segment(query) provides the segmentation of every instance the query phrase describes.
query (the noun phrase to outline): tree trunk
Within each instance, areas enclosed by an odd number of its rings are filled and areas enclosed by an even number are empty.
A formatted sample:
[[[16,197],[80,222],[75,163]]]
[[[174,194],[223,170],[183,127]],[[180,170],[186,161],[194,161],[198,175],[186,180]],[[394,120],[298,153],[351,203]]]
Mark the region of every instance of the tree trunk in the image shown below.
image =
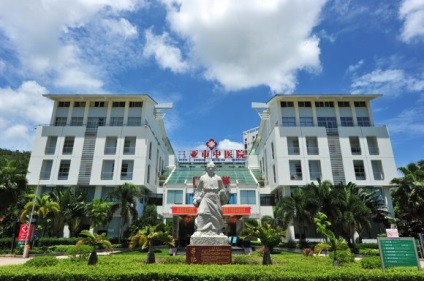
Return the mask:
[[[155,263],[155,255],[154,250],[152,245],[149,245],[149,248],[147,256],[146,263]]]
[[[270,251],[269,247],[265,246],[264,247],[263,264],[264,265],[272,265],[272,263]]]
[[[98,260],[97,252],[96,252],[95,248],[94,248],[90,255],[88,262],[88,265],[96,265]]]

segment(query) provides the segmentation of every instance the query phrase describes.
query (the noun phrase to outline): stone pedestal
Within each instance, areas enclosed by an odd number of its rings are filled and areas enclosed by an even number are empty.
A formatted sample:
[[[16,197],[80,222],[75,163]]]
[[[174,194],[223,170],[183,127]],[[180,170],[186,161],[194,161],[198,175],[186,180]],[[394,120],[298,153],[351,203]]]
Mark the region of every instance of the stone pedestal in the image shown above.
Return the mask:
[[[193,234],[190,238],[190,245],[196,245],[215,246],[225,246],[229,245],[228,237],[224,235],[201,235],[197,236]]]
[[[219,245],[215,246],[201,245],[188,245],[186,249],[186,263],[191,264],[231,264],[232,257],[231,256],[231,245]]]

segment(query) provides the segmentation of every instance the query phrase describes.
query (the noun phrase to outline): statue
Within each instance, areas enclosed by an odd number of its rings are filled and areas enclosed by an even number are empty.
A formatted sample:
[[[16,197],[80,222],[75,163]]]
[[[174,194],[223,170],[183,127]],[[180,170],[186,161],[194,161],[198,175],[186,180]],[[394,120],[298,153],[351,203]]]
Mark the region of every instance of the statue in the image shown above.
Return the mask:
[[[215,174],[215,165],[212,161],[206,165],[206,173],[200,177],[199,183],[194,195],[193,205],[198,208],[197,215],[195,222],[196,230],[192,237],[217,236],[225,236],[222,232],[224,225],[223,215],[221,206],[228,202],[229,192],[224,186],[221,177]]]

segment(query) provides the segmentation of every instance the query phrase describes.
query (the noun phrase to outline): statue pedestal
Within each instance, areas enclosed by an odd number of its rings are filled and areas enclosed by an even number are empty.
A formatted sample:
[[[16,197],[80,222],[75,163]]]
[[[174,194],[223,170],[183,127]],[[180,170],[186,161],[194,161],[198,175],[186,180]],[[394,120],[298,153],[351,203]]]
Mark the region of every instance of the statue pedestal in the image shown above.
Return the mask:
[[[188,245],[186,249],[186,263],[191,264],[231,264],[232,259],[231,254],[231,245],[218,245],[214,246],[204,245]]]

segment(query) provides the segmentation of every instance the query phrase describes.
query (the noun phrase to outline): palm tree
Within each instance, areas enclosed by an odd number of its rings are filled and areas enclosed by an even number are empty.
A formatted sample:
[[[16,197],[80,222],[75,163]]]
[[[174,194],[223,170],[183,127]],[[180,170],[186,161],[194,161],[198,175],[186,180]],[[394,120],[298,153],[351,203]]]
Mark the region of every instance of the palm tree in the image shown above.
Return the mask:
[[[48,226],[48,222],[46,219],[49,214],[52,213],[56,216],[60,211],[60,207],[58,203],[51,200],[49,194],[44,194],[41,198],[35,194],[28,195],[31,199],[24,207],[24,209],[20,217],[20,221],[24,223],[27,221],[27,216],[31,214],[32,210],[34,210],[34,212],[43,222],[43,230],[42,235],[43,237]]]
[[[127,225],[130,219],[136,220],[138,216],[138,213],[136,207],[136,199],[143,195],[137,186],[129,183],[126,183],[117,187],[108,194],[107,197],[112,199],[116,199],[116,201],[113,201],[114,203],[111,208],[112,214],[118,210],[119,210],[120,216],[119,241],[120,243],[122,236],[124,226]]]
[[[90,222],[90,228],[95,228],[99,226],[105,225],[111,221],[113,214],[111,210],[113,203],[111,202],[106,202],[101,199],[93,199],[93,201],[87,205],[87,216]]]
[[[401,177],[392,179],[390,182],[396,186],[392,192],[392,197],[394,205],[395,216],[399,219],[398,226],[401,235],[406,236],[413,236],[420,232],[424,229],[424,216],[422,215],[424,212],[424,159],[415,163],[411,163],[404,167],[400,167],[399,170],[403,176]]]
[[[282,215],[282,220],[286,225],[292,221],[299,229],[301,239],[299,240],[304,241],[307,226],[312,222],[311,215],[307,207],[307,194],[300,188],[296,188],[292,193],[290,197],[285,197],[280,200],[277,204],[276,208],[276,212],[280,212]]]
[[[153,226],[149,225],[138,231],[138,233],[131,237],[130,245],[129,246],[131,250],[138,244],[142,250],[148,248],[148,253],[146,263],[155,263],[155,255],[153,247],[155,241],[163,242],[170,246],[175,246],[175,242],[172,236],[165,232],[164,231],[164,224],[157,224]]]
[[[266,223],[261,226],[255,223],[251,223],[250,221],[245,221],[246,226],[239,235],[242,239],[249,238],[259,238],[264,248],[263,265],[271,265],[272,263],[271,255],[272,249],[280,243],[281,237],[285,237],[285,232],[277,228],[272,227],[270,224]]]
[[[82,230],[79,235],[84,236],[84,237],[76,243],[76,246],[83,245],[88,245],[93,246],[93,249],[91,253],[88,261],[88,265],[93,265],[97,264],[98,260],[97,251],[96,253],[96,248],[100,246],[104,246],[107,250],[112,250],[112,246],[111,242],[107,239],[105,237],[106,233],[102,233],[101,235],[94,233],[89,232],[91,231],[86,230]]]

